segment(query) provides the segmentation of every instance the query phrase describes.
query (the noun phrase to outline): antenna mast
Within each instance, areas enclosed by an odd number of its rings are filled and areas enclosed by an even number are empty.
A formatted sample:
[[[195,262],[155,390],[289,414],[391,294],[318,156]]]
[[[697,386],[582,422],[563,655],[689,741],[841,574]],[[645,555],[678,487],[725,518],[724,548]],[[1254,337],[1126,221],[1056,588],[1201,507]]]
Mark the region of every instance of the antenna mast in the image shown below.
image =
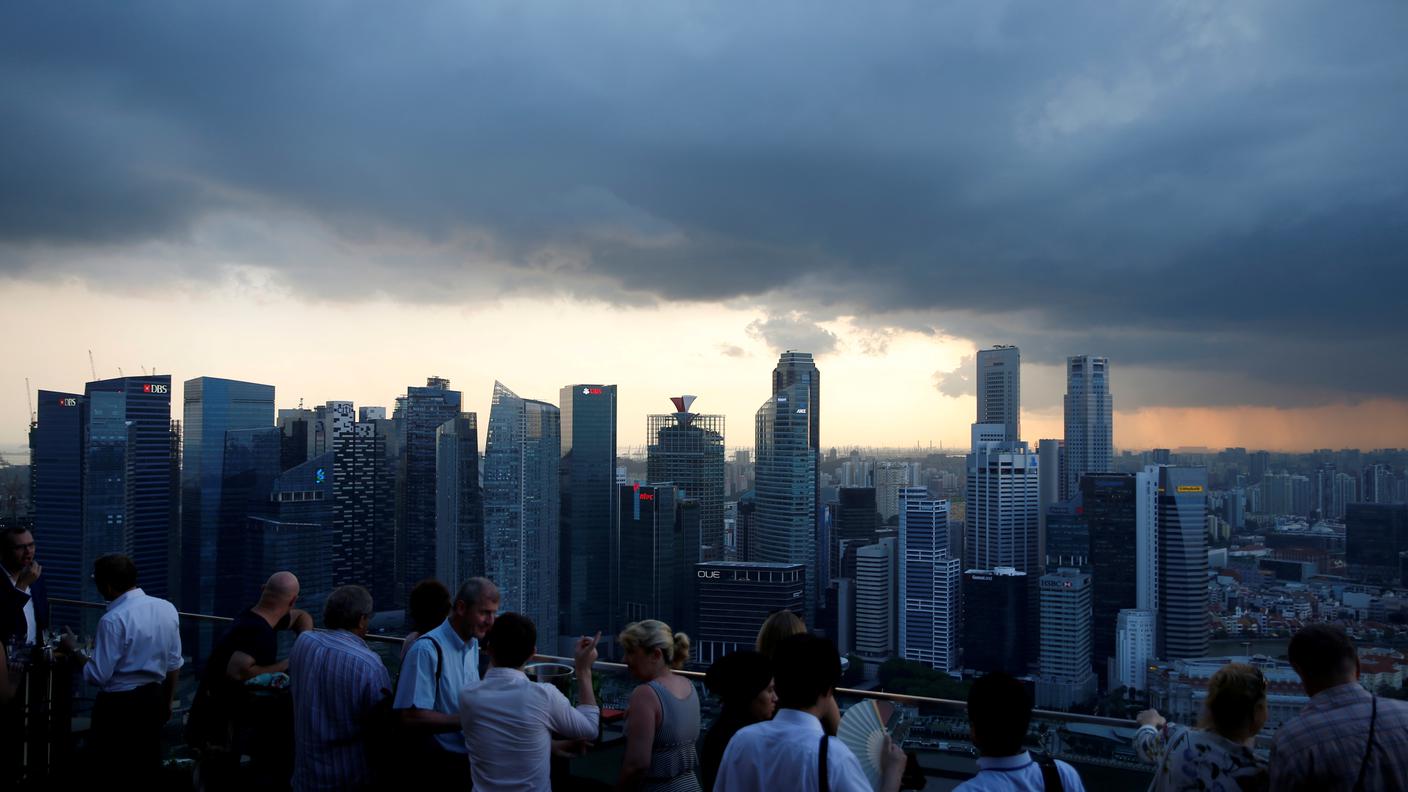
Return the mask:
[[[93,355],[91,349],[88,350],[88,355],[90,363],[90,371],[94,381],[97,381],[98,379],[96,372]]]

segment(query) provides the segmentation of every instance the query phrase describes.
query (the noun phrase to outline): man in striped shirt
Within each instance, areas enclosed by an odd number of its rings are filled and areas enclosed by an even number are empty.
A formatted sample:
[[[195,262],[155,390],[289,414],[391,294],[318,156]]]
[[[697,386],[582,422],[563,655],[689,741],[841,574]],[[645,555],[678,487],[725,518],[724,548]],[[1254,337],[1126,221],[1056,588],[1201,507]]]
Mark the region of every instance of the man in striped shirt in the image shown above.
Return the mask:
[[[383,663],[363,640],[374,608],[370,594],[361,586],[342,586],[329,595],[324,610],[324,628],[305,632],[296,639],[288,661],[295,712],[295,761],[293,787],[298,792],[320,792],[324,790],[354,790],[369,787],[373,783],[367,756],[367,738],[384,700],[390,696],[391,680]]]
[[[1283,725],[1275,734],[1270,763],[1270,779],[1272,792],[1288,792],[1300,790],[1401,792],[1408,789],[1408,704],[1371,694],[1359,684],[1359,656],[1353,643],[1341,628],[1324,623],[1305,627],[1294,636],[1288,648],[1288,659],[1299,675],[1310,700],[1299,716]]]

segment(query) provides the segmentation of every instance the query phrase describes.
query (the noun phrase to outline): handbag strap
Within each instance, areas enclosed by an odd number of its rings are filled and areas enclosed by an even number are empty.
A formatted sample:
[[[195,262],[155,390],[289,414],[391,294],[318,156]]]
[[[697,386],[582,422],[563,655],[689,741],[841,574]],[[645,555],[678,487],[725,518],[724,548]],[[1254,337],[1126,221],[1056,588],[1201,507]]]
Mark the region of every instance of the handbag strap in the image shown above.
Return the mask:
[[[1371,759],[1374,739],[1377,714],[1377,695],[1373,694],[1371,700],[1371,718],[1366,746],[1354,787],[1354,792],[1360,792],[1363,788],[1364,779],[1368,764]]]
[[[827,735],[823,732],[820,743],[819,754],[819,786],[820,792],[830,792],[829,786],[828,763],[828,748],[829,740]]]

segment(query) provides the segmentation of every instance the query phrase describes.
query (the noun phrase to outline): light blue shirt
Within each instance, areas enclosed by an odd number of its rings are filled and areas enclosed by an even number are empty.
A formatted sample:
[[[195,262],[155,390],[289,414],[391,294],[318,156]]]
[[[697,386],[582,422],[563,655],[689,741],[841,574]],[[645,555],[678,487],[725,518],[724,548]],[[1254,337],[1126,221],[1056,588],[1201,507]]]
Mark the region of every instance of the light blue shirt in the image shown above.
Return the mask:
[[[472,638],[467,642],[460,638],[448,620],[412,643],[404,658],[393,704],[394,709],[416,708],[458,716],[461,690],[479,684],[479,647],[477,639]],[[443,749],[461,754],[467,753],[462,731],[436,733],[435,738]],[[438,690],[435,684],[436,666],[442,656]],[[430,641],[438,642],[441,652],[439,656]]]
[[[106,693],[129,691],[146,684],[163,682],[168,673],[180,669],[183,664],[177,611],[169,601],[148,596],[139,588],[133,588],[110,602],[99,622],[91,661],[83,669],[85,679]]]
[[[958,786],[955,792],[1040,792],[1045,789],[1041,769],[1027,751],[1017,755],[1006,757],[979,757],[978,762],[979,772],[975,777]],[[1065,792],[1085,792],[1079,776],[1071,765],[1058,760],[1056,764]]]

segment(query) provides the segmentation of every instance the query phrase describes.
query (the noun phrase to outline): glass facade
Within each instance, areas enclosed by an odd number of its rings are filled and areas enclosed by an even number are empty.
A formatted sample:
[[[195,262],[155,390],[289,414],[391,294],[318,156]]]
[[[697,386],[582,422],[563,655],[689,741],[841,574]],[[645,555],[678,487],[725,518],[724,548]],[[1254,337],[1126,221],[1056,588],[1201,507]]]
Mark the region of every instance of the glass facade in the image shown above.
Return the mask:
[[[500,589],[502,610],[522,612],[536,623],[540,650],[557,646],[559,597],[559,501],[560,411],[556,405],[521,398],[499,382],[495,383],[486,441],[483,479],[486,541],[485,553],[488,575]]]
[[[699,502],[701,513],[701,543],[694,561],[722,560],[725,542],[723,505],[725,484],[725,416],[681,412],[647,416],[647,480],[653,482],[671,482],[683,490],[686,496]]]
[[[122,551],[131,557],[139,570],[139,585],[151,596],[173,599],[170,546],[179,504],[171,482],[175,460],[170,409],[170,377],[165,374],[104,380],[87,383],[84,393],[89,407],[84,480],[84,580],[98,555]],[[90,599],[99,596],[90,583],[85,583],[85,597]]]
[[[780,610],[790,610],[801,616],[805,572],[804,565],[745,562],[706,562],[693,565],[693,582],[696,588],[698,621],[692,652],[696,662],[706,665],[733,651],[753,648],[760,628],[769,615]]]
[[[1111,472],[1113,459],[1112,420],[1112,396],[1109,390],[1109,363],[1107,358],[1094,356],[1075,356],[1067,359],[1067,392],[1064,398],[1064,440],[1062,450],[1062,475],[1061,500],[1068,500],[1079,491],[1081,477],[1086,474]]]
[[[807,383],[798,383],[784,388],[769,398],[758,410],[755,420],[755,510],[751,527],[749,561],[776,563],[802,563],[806,568],[804,613],[809,624],[815,621],[817,595],[815,577],[817,569],[817,478],[818,456],[811,439],[810,392]]]
[[[1001,568],[992,570],[967,570],[963,576],[963,666],[967,669],[984,673],[1000,671],[1020,677],[1027,672],[1028,604],[1028,575],[1011,568]]]
[[[246,515],[231,507],[231,503],[223,494],[228,431],[272,428],[275,415],[275,387],[268,385],[201,376],[184,382],[183,413],[184,438],[181,482],[182,606],[192,611],[225,615],[226,609],[216,607],[217,592],[227,596],[235,594],[227,587],[209,585],[223,574],[226,581],[243,568],[238,556],[230,556],[228,565],[221,564],[221,549],[232,552],[244,530]],[[282,448],[272,466],[280,467]]]
[[[477,436],[477,415],[466,413],[442,424],[437,431],[437,511],[436,577],[454,590],[467,579],[484,574],[484,541],[483,504],[479,480],[479,458]]]
[[[1115,654],[1118,613],[1122,610],[1137,607],[1137,531],[1138,497],[1136,476],[1125,474],[1085,475],[1081,482],[1081,498],[1089,538],[1092,579],[1092,661],[1094,670],[1104,678],[1108,660]],[[1051,525],[1048,517],[1048,532]]]
[[[699,502],[682,497],[682,490],[669,483],[648,485],[620,485],[617,490],[621,529],[620,570],[620,611],[609,624],[613,633],[631,622],[643,619],[658,619],[667,623],[677,632],[695,633],[694,581],[691,574],[698,558],[690,549],[698,547],[700,524]]]
[[[281,431],[271,425],[257,429],[232,429],[225,432],[217,517],[218,532],[215,538],[217,557],[213,587],[207,582],[200,588],[212,589],[215,615],[234,616],[250,606],[248,575],[254,574],[256,581],[264,581],[275,569],[260,571],[246,559],[249,549],[246,544],[249,517],[272,516],[276,502],[271,498],[275,481],[280,473]]]
[[[559,395],[561,423],[560,494],[560,617],[563,636],[589,635],[598,630],[610,630],[616,613],[613,589],[619,579],[613,562],[618,558],[616,460],[617,426],[617,390],[615,385],[581,384],[564,386]]]
[[[1207,494],[1207,472],[1205,468],[1159,467],[1158,472],[1158,516],[1159,574],[1158,599],[1160,656],[1169,659],[1195,658],[1207,655],[1210,632],[1208,621]]]
[[[430,376],[425,387],[408,387],[406,395],[398,400],[394,419],[401,444],[397,479],[396,592],[398,605],[417,581],[436,576],[436,431],[445,422],[458,416],[461,411],[461,392],[449,389],[449,380]]]
[[[80,394],[40,390],[38,394],[37,423],[32,433],[31,481],[34,515],[34,536],[49,595],[57,598],[82,599],[92,560],[84,556],[84,514],[83,453],[87,411],[85,398]],[[77,615],[69,612],[66,621],[78,626]],[[60,623],[61,614],[55,613],[54,623]]]

